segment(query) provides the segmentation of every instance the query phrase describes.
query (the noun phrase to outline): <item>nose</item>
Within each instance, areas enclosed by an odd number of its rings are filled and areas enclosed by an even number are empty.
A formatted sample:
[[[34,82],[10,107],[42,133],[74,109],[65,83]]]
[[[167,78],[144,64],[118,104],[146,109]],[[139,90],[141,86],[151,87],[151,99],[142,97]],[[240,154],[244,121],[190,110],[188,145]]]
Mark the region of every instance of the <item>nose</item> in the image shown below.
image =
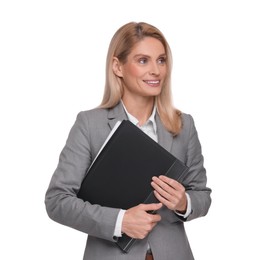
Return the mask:
[[[155,62],[153,62],[150,66],[150,73],[149,71],[150,75],[156,75],[156,76],[160,74],[160,72],[159,65]]]

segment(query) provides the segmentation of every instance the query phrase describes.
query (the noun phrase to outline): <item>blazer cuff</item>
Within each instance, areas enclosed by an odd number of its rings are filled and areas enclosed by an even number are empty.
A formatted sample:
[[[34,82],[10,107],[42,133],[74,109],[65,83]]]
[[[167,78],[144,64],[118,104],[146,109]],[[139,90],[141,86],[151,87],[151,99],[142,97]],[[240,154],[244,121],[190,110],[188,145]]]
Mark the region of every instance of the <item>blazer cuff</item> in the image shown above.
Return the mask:
[[[114,236],[113,234],[114,239],[122,236],[122,230],[121,232],[122,226],[122,222],[124,215],[126,211],[122,209],[119,212],[116,222],[115,228],[114,231]]]

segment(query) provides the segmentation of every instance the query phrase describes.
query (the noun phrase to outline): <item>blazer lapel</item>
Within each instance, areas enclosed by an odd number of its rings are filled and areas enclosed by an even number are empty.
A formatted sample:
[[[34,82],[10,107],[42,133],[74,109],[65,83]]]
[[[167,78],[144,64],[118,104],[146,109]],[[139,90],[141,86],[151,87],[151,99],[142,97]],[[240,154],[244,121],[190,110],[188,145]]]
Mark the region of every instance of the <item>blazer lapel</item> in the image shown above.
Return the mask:
[[[165,128],[162,123],[157,113],[156,115],[157,130],[158,138],[158,143],[168,151],[169,151],[170,153],[173,142],[173,135],[165,129]]]
[[[118,121],[127,120],[128,120],[128,118],[121,102],[119,102],[116,106],[110,109],[108,115],[108,123],[111,129],[113,128]]]

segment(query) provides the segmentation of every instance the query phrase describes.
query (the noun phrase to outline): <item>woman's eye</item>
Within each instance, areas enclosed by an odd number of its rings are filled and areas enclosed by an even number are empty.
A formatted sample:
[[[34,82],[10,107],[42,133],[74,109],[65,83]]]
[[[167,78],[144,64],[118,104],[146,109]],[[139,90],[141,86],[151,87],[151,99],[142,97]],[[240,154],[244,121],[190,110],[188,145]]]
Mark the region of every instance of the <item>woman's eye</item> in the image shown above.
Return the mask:
[[[158,60],[159,65],[160,64],[165,64],[166,62],[166,58],[164,57],[160,58]]]
[[[140,58],[139,61],[140,64],[146,64],[147,63],[147,59],[145,58]]]

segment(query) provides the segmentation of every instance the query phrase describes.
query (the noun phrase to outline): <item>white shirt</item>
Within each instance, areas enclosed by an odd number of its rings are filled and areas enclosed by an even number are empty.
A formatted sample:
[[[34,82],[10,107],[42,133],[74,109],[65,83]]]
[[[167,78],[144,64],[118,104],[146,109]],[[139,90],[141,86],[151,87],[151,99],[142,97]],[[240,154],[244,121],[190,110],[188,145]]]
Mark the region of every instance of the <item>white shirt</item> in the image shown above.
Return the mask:
[[[123,103],[122,103],[129,120],[134,124],[136,125],[145,133],[155,141],[157,142],[158,141],[157,130],[157,126],[155,120],[156,107],[154,107],[154,108],[151,115],[144,125],[140,126],[138,125],[139,121],[132,115],[127,111]],[[117,237],[121,237],[122,235],[121,229],[122,225],[122,221],[126,210],[121,209],[118,215],[114,232],[114,236]],[[187,218],[191,212],[191,204],[190,197],[186,192],[187,202],[187,209],[185,214],[181,214],[177,212],[174,212],[177,214],[185,218]]]

